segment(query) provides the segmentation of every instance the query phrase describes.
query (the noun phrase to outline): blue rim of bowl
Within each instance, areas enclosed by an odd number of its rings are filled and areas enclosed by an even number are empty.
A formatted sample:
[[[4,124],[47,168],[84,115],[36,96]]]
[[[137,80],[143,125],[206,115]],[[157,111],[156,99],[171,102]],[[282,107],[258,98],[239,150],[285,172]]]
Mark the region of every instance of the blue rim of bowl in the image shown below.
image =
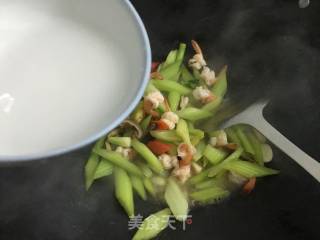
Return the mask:
[[[134,7],[129,0],[123,0],[122,2],[126,5],[127,9],[132,17],[139,31],[143,41],[145,58],[145,69],[140,87],[136,95],[136,96],[126,110],[114,121],[102,130],[85,140],[71,146],[42,153],[26,155],[22,156],[12,156],[0,155],[0,163],[13,163],[29,161],[48,158],[61,155],[81,148],[92,143],[103,136],[122,123],[129,115],[134,109],[142,97],[145,89],[149,80],[149,76],[151,67],[151,51],[149,39],[144,25],[139,15]]]

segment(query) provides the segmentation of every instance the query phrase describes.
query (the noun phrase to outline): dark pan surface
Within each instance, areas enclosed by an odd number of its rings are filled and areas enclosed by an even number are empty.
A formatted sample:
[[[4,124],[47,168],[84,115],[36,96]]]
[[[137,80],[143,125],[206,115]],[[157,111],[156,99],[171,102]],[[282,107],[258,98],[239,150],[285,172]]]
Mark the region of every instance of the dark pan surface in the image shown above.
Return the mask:
[[[133,2],[145,22],[151,41],[154,59],[162,59],[169,49],[175,47],[179,40],[188,41],[193,38],[198,40],[203,47],[205,53],[217,70],[224,64],[228,64],[230,68],[230,95],[237,100],[253,101],[260,95],[269,96],[271,101],[265,113],[266,118],[275,126],[299,146],[316,159],[320,159],[320,112],[319,108],[320,100],[320,1],[313,0],[307,9],[299,9],[297,0],[237,1],[192,1],[170,0],[156,1],[141,0]],[[88,193],[84,191],[82,169],[91,148],[87,147],[75,152],[58,157],[20,166],[5,166],[0,169],[0,240],[28,239],[32,240],[115,239],[128,239],[134,232],[127,230],[128,221],[113,197],[111,184],[104,180],[97,182]],[[251,240],[262,239],[320,240],[319,228],[320,224],[320,185],[295,163],[279,151],[275,151],[273,167],[282,170],[279,176],[262,179],[253,193],[248,196],[238,195],[219,205],[196,209],[191,212],[193,221],[184,232],[181,225],[175,224],[177,230],[166,229],[158,239],[244,239]],[[145,203],[137,200],[137,212],[144,216],[162,207],[155,204]]]

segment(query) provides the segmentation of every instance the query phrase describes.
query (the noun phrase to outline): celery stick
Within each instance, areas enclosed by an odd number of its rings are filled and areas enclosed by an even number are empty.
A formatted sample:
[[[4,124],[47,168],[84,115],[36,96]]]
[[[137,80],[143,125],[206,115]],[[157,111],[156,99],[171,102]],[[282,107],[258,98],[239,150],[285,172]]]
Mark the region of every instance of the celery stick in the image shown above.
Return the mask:
[[[200,81],[201,80],[203,79],[201,78],[199,70],[193,69],[193,74],[194,78],[195,78]]]
[[[195,186],[194,187],[199,190],[202,190],[203,189],[217,186],[217,181],[214,179],[208,179],[210,180],[203,181],[199,183],[195,184]]]
[[[143,119],[140,125],[140,126],[144,133],[148,130],[148,127],[151,121],[152,117],[152,115],[149,115]]]
[[[94,176],[100,160],[99,156],[95,153],[92,151],[95,149],[99,149],[103,148],[105,140],[105,136],[101,138],[95,143],[95,144],[88,160],[85,166],[85,174],[84,172],[85,178],[85,182],[86,190],[88,190],[92,184],[94,180]]]
[[[175,130],[156,130],[154,131],[150,131],[151,136],[159,140],[162,140],[166,142],[177,142],[181,141],[181,139],[177,134]]]
[[[134,216],[134,204],[132,186],[130,179],[126,172],[121,168],[117,167],[116,166],[114,170],[115,182],[115,195],[117,199],[128,215],[130,218],[130,216]]]
[[[226,197],[230,194],[229,191],[223,189],[218,187],[210,187],[212,188],[207,188],[202,190],[190,193],[190,197],[194,200],[204,203],[208,203],[214,201],[219,200]]]
[[[175,91],[182,95],[186,95],[190,93],[191,91],[192,90],[184,86],[179,83],[174,81],[167,80],[163,79],[165,80],[151,80],[152,84],[160,90],[162,91],[169,92]]]
[[[99,149],[94,152],[98,154],[98,155],[114,164],[114,165],[124,169],[125,170],[130,173],[138,176],[142,176],[142,174],[139,168],[134,164],[120,154],[116,152],[104,150],[105,149]]]
[[[201,140],[196,146],[196,153],[194,154],[193,159],[195,161],[197,161],[202,158],[204,150],[205,150],[206,146],[205,141]]]
[[[173,64],[176,60],[178,50],[176,49],[171,51],[170,51],[165,61],[162,65],[162,68],[164,68],[171,64]]]
[[[173,179],[169,179],[168,182],[164,195],[166,202],[176,219],[180,221],[184,221],[187,217],[188,211],[188,202],[186,197],[178,185]]]
[[[174,91],[170,91],[172,92],[169,92],[168,96],[168,100],[171,111],[175,112],[175,110],[176,112],[179,106],[181,96],[178,92]]]
[[[100,160],[99,156],[97,154],[93,153],[92,152],[85,166],[85,182],[86,190],[89,190],[94,180],[94,175]]]
[[[156,191],[154,186],[152,182],[149,178],[145,177],[144,179],[143,177],[143,183],[145,188],[148,192],[148,193],[154,197],[156,195]]]
[[[208,179],[208,175],[209,171],[213,168],[209,168],[209,169],[204,170],[198,174],[191,177],[188,181],[189,183],[193,185],[201,182]]]
[[[152,83],[153,82],[149,81],[145,91],[144,96],[145,96],[152,92],[159,91]]]
[[[110,143],[118,146],[126,147],[128,147],[126,148],[131,147],[131,138],[129,137],[109,137],[108,140]]]
[[[237,160],[241,155],[243,153],[243,149],[241,148],[239,148],[231,154],[221,163],[213,167],[209,170],[208,177],[213,177],[220,173],[222,171],[224,166],[230,162]]]
[[[166,178],[159,176],[155,176],[151,178],[152,183],[156,186],[160,187],[164,187],[166,184]]]
[[[192,121],[195,121],[207,118],[212,116],[212,113],[208,111],[192,107],[187,107],[177,112],[178,116],[184,119]]]
[[[240,126],[238,125],[233,127],[234,128],[237,135],[240,140],[241,144],[246,152],[248,152],[254,155],[255,153],[253,147],[248,139],[247,135],[244,132],[243,126]]]
[[[227,90],[227,66],[225,66],[220,72],[218,76],[217,75],[217,80],[215,84],[213,86],[212,91],[215,96],[221,96],[219,97],[223,98]]]
[[[191,144],[189,132],[187,122],[183,119],[179,119],[178,124],[177,122],[176,132],[178,136],[182,139],[184,143]]]
[[[142,120],[144,117],[143,102],[144,101],[140,101],[140,102],[133,112],[130,117],[133,121],[139,124]]]
[[[152,169],[156,172],[160,174],[162,174],[164,171],[163,167],[161,163],[158,159],[151,151],[146,145],[140,142],[136,139],[133,139],[132,142],[132,146],[138,154],[140,154],[147,162],[151,168]]]
[[[241,160],[237,161],[230,162],[227,164],[225,164],[224,168],[228,170],[233,171],[247,178],[257,177],[261,177],[271,175],[278,174],[279,172],[280,171],[264,167],[257,164],[245,161],[239,161]]]
[[[143,163],[138,163],[138,165],[141,170],[141,171],[145,177],[150,178],[153,174],[152,170],[149,168],[147,164]]]
[[[239,144],[237,145],[241,146],[241,142],[237,135],[233,129],[234,128],[226,128],[225,131],[227,135],[228,141],[234,143]]]
[[[95,172],[94,177],[94,179],[98,179],[103,177],[111,175],[113,172],[113,164],[110,163],[110,162],[103,160],[101,160],[98,165]]]
[[[187,81],[195,79],[194,77],[189,71],[185,65],[182,65],[181,70],[181,77],[183,81]]]
[[[181,63],[176,61],[176,62],[173,63],[165,67],[161,68],[160,73],[165,80],[170,81],[178,80],[178,78],[180,74],[180,67]]]
[[[133,188],[143,200],[146,200],[147,198],[146,193],[142,179],[134,175],[131,175],[130,177]]]
[[[179,47],[176,58],[176,62],[180,63],[181,64],[183,62],[185,54],[186,49],[186,45],[185,43],[181,43],[180,42]]]
[[[224,159],[226,158],[227,154],[226,152],[219,149],[215,148],[208,144],[205,149],[203,153],[203,154],[210,162],[210,163],[215,165],[219,163]]]
[[[203,106],[201,109],[204,110],[209,111],[215,113],[217,111],[221,104],[223,99],[219,96],[217,96],[217,98]]]
[[[183,85],[192,89],[195,89],[199,84],[199,80],[194,77],[189,71],[184,64],[183,66],[182,64],[181,71],[181,76],[180,81]]]
[[[249,132],[247,135],[248,138],[253,148],[255,153],[254,156],[255,160],[258,164],[263,166],[264,164],[263,158],[262,145],[257,138],[253,133],[254,132]]]
[[[196,145],[204,138],[205,134],[202,130],[198,129],[190,129],[189,127],[189,132],[191,140],[192,145]]]
[[[150,215],[150,216],[145,219],[144,220],[138,230],[134,235],[132,240],[146,240],[155,238],[158,234],[168,226],[168,222],[171,214],[171,212],[169,208],[167,208],[160,211]]]

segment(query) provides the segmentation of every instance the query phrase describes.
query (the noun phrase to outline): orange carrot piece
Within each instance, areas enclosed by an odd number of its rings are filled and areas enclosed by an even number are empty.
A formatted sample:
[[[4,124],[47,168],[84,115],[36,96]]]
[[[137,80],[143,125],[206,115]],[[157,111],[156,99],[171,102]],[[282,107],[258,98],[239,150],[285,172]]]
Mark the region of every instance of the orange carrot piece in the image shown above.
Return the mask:
[[[159,155],[166,153],[167,153],[171,150],[172,146],[171,144],[164,143],[158,140],[151,140],[153,141],[149,141],[147,144],[148,147],[154,154]]]

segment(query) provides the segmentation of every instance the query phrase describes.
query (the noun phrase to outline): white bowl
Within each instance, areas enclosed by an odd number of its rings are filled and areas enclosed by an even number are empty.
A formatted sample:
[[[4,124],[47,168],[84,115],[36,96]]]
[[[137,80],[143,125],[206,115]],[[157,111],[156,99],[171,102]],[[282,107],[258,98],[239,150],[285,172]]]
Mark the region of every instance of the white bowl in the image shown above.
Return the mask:
[[[81,147],[94,141],[117,126],[130,114],[141,98],[149,76],[151,61],[151,53],[147,35],[141,20],[129,1],[124,0],[0,0],[0,136],[0,161],[21,161],[42,158],[64,153]]]

